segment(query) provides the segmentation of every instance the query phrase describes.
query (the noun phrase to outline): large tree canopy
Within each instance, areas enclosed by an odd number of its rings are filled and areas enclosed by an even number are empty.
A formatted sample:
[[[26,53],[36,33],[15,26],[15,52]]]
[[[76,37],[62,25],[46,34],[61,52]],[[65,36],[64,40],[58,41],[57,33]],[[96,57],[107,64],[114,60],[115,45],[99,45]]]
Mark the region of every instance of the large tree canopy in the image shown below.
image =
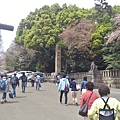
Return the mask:
[[[62,37],[62,41],[66,44],[67,44],[69,50],[71,50],[73,48],[77,48],[79,50],[84,50],[88,51],[88,47],[90,43],[91,35],[95,29],[95,24],[93,24],[89,21],[88,21],[85,19],[81,19],[81,21],[78,20],[69,25],[63,32],[60,36]]]
[[[25,19],[22,19],[19,25],[17,30],[15,39],[15,43],[24,47],[28,50],[30,49],[35,50],[34,56],[35,60],[33,65],[37,70],[41,70],[41,65],[45,72],[54,72],[55,64],[55,48],[56,44],[60,44],[62,47],[62,69],[66,69],[65,70],[70,72],[71,71],[75,72],[80,71],[85,71],[89,70],[90,64],[92,60],[98,65],[100,69],[105,69],[106,67],[106,63],[108,64],[107,58],[106,61],[105,59],[106,58],[109,52],[104,48],[106,48],[105,44],[108,37],[114,30],[115,35],[116,34],[120,32],[115,33],[115,29],[116,27],[113,28],[113,23],[109,20],[117,14],[115,13],[120,13],[120,7],[118,6],[114,6],[113,8],[104,0],[97,0],[98,2],[95,6],[94,8],[88,9],[80,8],[75,5],[71,5],[67,6],[68,5],[64,4],[60,8],[59,4],[54,4],[50,6],[46,5],[39,9],[35,9],[35,11],[34,12],[30,12]],[[106,47],[108,48],[112,48],[109,50],[112,50],[114,45],[110,45]],[[115,51],[119,50],[117,44],[114,48]],[[119,37],[115,36],[118,38],[113,40],[118,42]],[[104,54],[104,59],[105,61],[103,61],[103,56]],[[110,58],[114,59],[114,57],[113,56]],[[33,62],[31,61],[30,65]],[[119,56],[115,57],[119,58]],[[62,41],[61,39],[62,36]]]
[[[15,42],[19,44],[23,45],[34,50],[38,51],[40,57],[39,58],[41,62],[38,63],[43,65],[45,64],[49,64],[44,66],[50,68],[51,64],[55,64],[54,63],[55,55],[55,45],[58,44],[63,44],[60,40],[59,34],[63,32],[64,29],[71,23],[77,20],[79,20],[83,18],[83,17],[87,17],[89,13],[87,9],[81,9],[79,8],[75,5],[71,5],[67,6],[65,3],[61,8],[58,4],[55,4],[51,6],[52,7],[46,5],[39,9],[36,9],[35,12],[31,12],[26,18],[26,19],[21,20],[16,35]],[[44,64],[42,61],[44,61],[43,58],[47,60]],[[49,59],[48,58],[51,58],[51,60]],[[44,53],[47,52],[47,54]],[[42,43],[42,47],[41,45]],[[54,68],[54,65],[53,66]],[[52,61],[52,63],[51,62]]]
[[[91,50],[89,49],[90,47],[90,41],[91,35],[95,28],[95,24],[93,24],[89,21],[85,19],[80,19],[82,20],[78,20],[69,25],[63,32],[64,33],[60,34],[62,40],[64,44],[68,47],[67,54],[68,57],[64,59],[67,60],[68,66],[72,66],[73,71],[74,73],[77,68],[77,71],[85,71],[89,70],[89,67],[86,67],[84,66],[88,64],[88,66],[90,65],[92,58],[90,55],[91,54]],[[70,68],[69,69],[70,71]]]

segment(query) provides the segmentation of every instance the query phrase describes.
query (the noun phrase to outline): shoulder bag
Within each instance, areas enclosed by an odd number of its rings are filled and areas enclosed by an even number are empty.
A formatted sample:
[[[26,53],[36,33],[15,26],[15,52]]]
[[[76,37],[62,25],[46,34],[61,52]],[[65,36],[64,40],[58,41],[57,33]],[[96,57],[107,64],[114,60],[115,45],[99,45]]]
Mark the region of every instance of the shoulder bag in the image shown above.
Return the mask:
[[[79,111],[79,115],[84,116],[86,116],[88,111],[88,104],[91,97],[93,93],[93,91],[90,95],[90,96],[85,104],[81,107]]]
[[[65,92],[69,92],[69,88],[67,84],[67,81],[65,79],[65,86],[64,90]]]

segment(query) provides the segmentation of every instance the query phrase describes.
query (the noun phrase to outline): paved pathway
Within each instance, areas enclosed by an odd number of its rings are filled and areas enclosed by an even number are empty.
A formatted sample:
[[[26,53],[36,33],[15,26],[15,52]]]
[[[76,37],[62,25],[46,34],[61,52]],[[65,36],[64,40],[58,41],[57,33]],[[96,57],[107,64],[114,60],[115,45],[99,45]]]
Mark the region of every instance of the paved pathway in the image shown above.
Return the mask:
[[[82,117],[78,115],[79,106],[73,106],[72,104],[71,97],[71,93],[69,93],[68,98],[69,98],[67,107],[63,104],[59,104],[59,92],[57,91],[57,87],[52,83],[44,82],[46,83],[42,83],[42,88],[40,91],[36,91],[35,88],[31,87],[30,83],[28,83],[28,85],[26,89],[26,93],[22,93],[21,90],[21,85],[18,89],[17,87],[17,97],[13,99],[8,98],[8,94],[7,97],[8,102],[0,105],[0,120],[80,120],[84,119]],[[119,89],[112,89],[111,94],[111,96],[113,96],[119,99],[120,101],[120,94]],[[78,102],[79,100],[80,94],[78,94]],[[64,95],[63,97],[63,102],[64,100]],[[1,97],[1,92],[0,95]],[[97,91],[96,89],[95,91]]]

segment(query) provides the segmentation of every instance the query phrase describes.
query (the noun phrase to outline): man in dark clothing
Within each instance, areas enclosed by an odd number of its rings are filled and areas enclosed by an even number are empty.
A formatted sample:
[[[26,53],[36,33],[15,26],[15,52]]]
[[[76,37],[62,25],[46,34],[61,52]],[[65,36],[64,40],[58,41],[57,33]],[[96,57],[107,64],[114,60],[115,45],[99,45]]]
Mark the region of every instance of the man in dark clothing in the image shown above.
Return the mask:
[[[22,92],[25,93],[26,84],[27,82],[27,78],[25,74],[25,72],[23,72],[23,74],[20,78],[21,81],[22,79]]]
[[[11,76],[10,83],[12,87],[12,91],[13,97],[16,97],[16,90],[17,84],[19,87],[19,80],[17,76],[16,77],[16,72],[12,78]]]

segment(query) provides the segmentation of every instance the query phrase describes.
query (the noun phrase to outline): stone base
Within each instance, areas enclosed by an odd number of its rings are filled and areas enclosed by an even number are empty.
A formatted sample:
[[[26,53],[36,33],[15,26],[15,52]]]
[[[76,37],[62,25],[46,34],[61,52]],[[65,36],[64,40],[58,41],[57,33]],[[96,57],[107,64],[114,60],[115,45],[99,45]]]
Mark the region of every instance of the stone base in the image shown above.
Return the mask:
[[[94,83],[94,89],[98,89],[100,85],[104,84],[106,83]]]

